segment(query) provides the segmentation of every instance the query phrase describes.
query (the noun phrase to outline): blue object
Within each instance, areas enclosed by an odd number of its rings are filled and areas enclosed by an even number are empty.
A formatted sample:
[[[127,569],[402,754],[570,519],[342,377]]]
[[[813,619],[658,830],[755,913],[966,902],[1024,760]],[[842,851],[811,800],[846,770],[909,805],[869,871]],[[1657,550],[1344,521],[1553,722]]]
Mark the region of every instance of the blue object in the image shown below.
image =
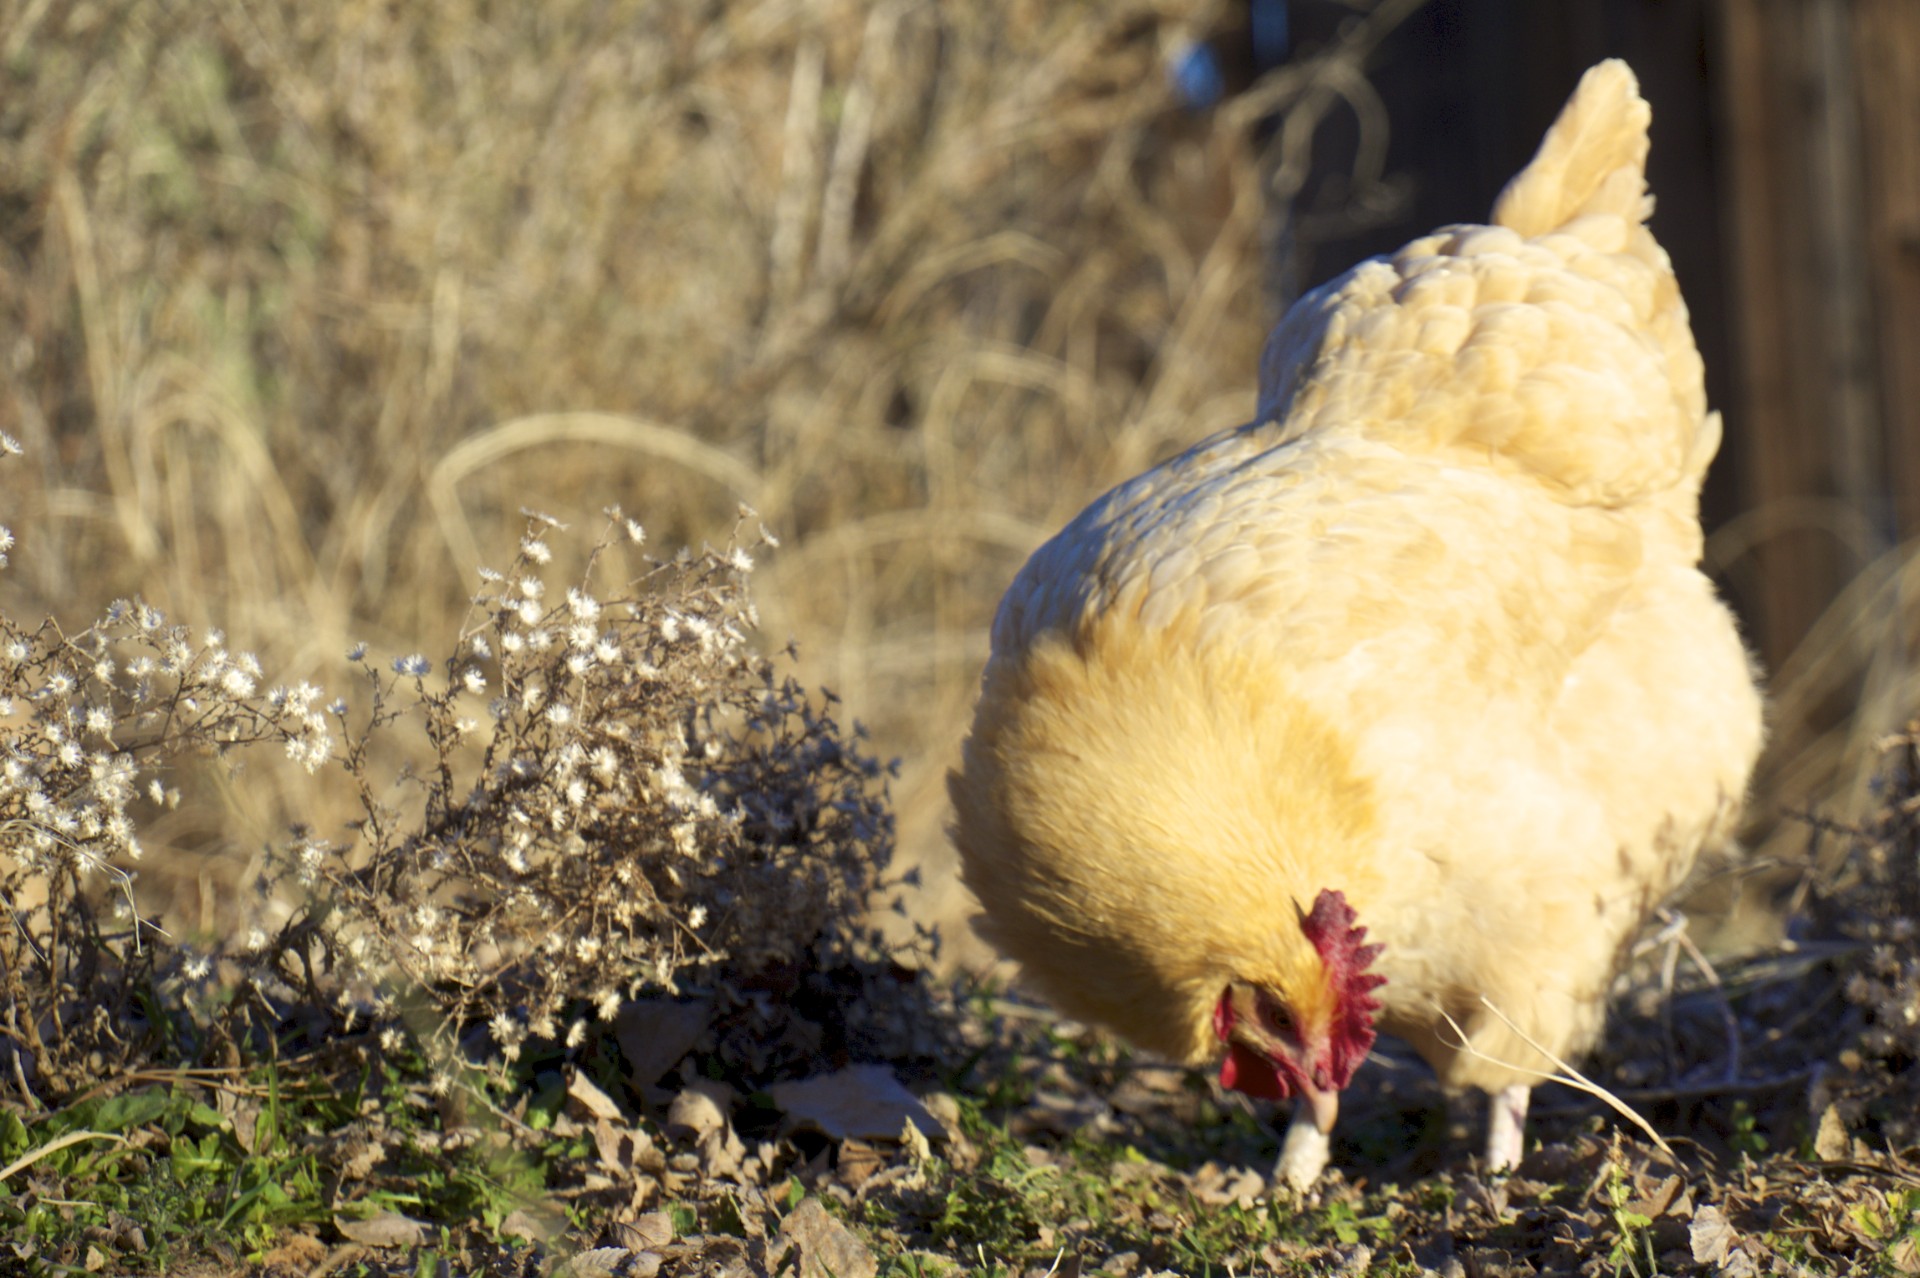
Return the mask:
[[[1205,110],[1217,104],[1225,94],[1224,78],[1217,58],[1210,46],[1203,43],[1194,43],[1187,46],[1175,56],[1169,68],[1169,74],[1174,86],[1191,110]]]
[[[1256,72],[1262,72],[1285,63],[1290,49],[1290,26],[1287,0],[1249,0],[1250,34]]]

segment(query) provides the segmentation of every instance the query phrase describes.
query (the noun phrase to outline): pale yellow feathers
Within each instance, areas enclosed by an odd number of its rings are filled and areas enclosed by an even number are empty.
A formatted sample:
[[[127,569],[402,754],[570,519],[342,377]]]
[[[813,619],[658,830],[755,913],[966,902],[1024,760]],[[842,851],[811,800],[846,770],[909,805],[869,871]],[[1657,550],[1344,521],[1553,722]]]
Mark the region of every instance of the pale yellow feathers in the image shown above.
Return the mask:
[[[1669,493],[1683,518],[1720,436],[1717,418],[1706,413],[1702,368],[1668,259],[1643,223],[1652,210],[1644,179],[1649,112],[1623,62],[1606,62],[1588,72],[1531,163],[1499,197],[1493,225],[1445,228],[1352,271],[1302,299],[1277,328],[1262,360],[1260,416],[1286,424],[1287,432],[1344,431],[1538,480],[1569,502],[1615,506]]]
[[[1652,202],[1646,191],[1645,166],[1649,150],[1650,107],[1639,95],[1634,74],[1623,61],[1607,60],[1587,71],[1529,165],[1509,183],[1494,204],[1492,222],[1528,238],[1544,235],[1585,215],[1599,215],[1639,225],[1652,214]]]
[[[1343,740],[1287,691],[1284,671],[1224,645],[1196,645],[1191,629],[1138,629],[1117,618],[1086,633],[1080,647],[1060,636],[1042,640],[1016,661],[992,665],[960,778],[955,779],[956,831],[970,883],[986,910],[984,930],[1067,1013],[1113,1027],[1135,1042],[1177,1060],[1199,1062],[1216,1051],[1211,1014],[1229,979],[1253,980],[1293,993],[1301,1020],[1324,1024],[1331,1009],[1317,957],[1296,923],[1312,901],[1289,887],[1325,873],[1326,857],[1367,838],[1374,821],[1373,798],[1355,776]],[[1362,910],[1375,897],[1374,868],[1361,862],[1335,884]]]
[[[1266,986],[1291,1002],[1317,997],[1295,910],[1327,887],[1343,891],[1384,951],[1381,1029],[1413,1041],[1449,1082],[1497,1088],[1546,1065],[1479,1003],[1488,997],[1551,1052],[1575,1056],[1594,1041],[1622,949],[1704,846],[1728,839],[1761,738],[1760,697],[1732,619],[1699,571],[1698,485],[1720,437],[1669,260],[1645,226],[1648,111],[1623,63],[1589,71],[1531,163],[1500,196],[1493,226],[1447,228],[1352,270],[1296,304],[1273,335],[1262,362],[1260,416],[1106,493],[1030,559],[1002,601],[974,732],[952,786],[963,872],[985,907],[985,928],[1062,1007],[1181,1060],[1213,1051],[1210,1013],[1229,980]],[[1463,1051],[1446,1016],[1464,1024],[1472,1045]]]

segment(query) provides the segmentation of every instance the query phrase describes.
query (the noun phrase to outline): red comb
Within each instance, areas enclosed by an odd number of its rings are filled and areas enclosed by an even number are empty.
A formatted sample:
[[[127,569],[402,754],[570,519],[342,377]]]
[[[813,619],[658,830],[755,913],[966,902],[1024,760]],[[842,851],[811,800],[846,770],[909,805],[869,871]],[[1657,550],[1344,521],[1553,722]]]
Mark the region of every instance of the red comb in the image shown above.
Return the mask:
[[[1366,929],[1356,925],[1356,914],[1340,891],[1328,889],[1320,892],[1311,911],[1300,914],[1300,927],[1320,955],[1336,995],[1335,1008],[1329,1035],[1333,1087],[1344,1088],[1370,1049],[1375,1037],[1373,1015],[1381,1006],[1371,992],[1387,982],[1385,977],[1365,971],[1382,952],[1383,946],[1365,944]]]

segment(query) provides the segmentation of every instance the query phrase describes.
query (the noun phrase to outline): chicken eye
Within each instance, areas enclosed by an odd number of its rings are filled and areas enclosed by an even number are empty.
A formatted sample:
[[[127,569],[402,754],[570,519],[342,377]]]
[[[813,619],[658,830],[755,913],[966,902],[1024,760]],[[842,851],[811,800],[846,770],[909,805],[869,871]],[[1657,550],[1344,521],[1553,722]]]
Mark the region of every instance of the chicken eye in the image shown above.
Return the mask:
[[[1258,1007],[1262,1024],[1270,1033],[1291,1036],[1295,1033],[1294,1017],[1287,1006],[1271,996],[1263,992],[1258,1001]]]

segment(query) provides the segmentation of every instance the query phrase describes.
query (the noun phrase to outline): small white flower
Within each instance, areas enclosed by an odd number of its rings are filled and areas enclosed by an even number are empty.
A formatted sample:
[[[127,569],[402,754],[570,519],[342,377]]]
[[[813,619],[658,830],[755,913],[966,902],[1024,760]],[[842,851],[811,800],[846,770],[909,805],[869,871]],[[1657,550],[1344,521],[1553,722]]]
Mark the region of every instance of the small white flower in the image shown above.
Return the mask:
[[[568,607],[573,617],[583,621],[589,621],[597,617],[601,610],[601,605],[594,598],[577,588],[570,588],[568,592]]]
[[[541,565],[546,565],[551,561],[552,553],[549,547],[540,539],[533,537],[522,538],[520,547],[522,553],[530,562]]]
[[[311,886],[317,877],[325,854],[325,846],[311,839],[302,840],[297,850],[298,870],[300,882],[304,885]]]
[[[462,673],[462,683],[466,691],[476,695],[485,691],[487,685],[484,673],[477,667],[469,667]]]
[[[743,549],[736,547],[731,552],[728,559],[729,565],[739,572],[746,573],[752,571],[753,561],[750,555]]]
[[[485,660],[492,656],[491,648],[484,634],[475,634],[468,643],[471,654],[478,659]]]
[[[395,659],[392,663],[392,669],[399,675],[418,678],[424,676],[431,671],[431,662],[422,654],[416,653]]]

